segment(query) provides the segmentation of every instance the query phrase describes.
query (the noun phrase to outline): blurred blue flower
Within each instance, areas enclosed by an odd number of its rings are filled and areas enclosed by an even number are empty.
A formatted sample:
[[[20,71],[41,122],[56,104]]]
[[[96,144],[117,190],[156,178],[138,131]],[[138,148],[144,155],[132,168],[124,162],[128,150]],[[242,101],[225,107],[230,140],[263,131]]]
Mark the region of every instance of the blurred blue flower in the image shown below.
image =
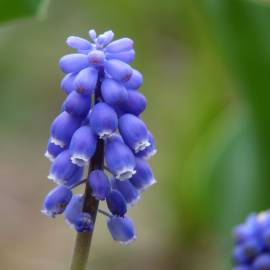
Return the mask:
[[[270,227],[270,211],[265,211],[257,215],[253,214],[249,216],[245,222],[235,227],[233,231],[235,246],[234,245],[233,256],[234,270],[243,270],[247,269],[262,270],[270,270],[270,262],[269,245],[267,237]]]

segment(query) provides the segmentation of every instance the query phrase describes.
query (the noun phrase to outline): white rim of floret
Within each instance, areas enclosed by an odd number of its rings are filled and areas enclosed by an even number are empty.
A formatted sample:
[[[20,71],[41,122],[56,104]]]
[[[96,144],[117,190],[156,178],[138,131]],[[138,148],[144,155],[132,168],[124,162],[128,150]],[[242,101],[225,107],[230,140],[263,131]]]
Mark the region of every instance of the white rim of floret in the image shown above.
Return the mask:
[[[47,151],[46,151],[44,155],[49,161],[53,162],[55,159],[55,158],[52,154]]]
[[[126,241],[120,241],[118,242],[122,245],[126,245],[125,246],[130,244],[136,240],[137,238],[137,237],[135,234],[132,238]]]
[[[75,229],[75,225],[69,221],[69,220],[65,218],[65,221],[68,226],[72,229]]]
[[[112,137],[113,133],[113,131],[111,130],[103,130],[103,131],[98,133],[100,139],[106,139]]]
[[[41,213],[51,218],[54,218],[55,216],[55,214],[50,211],[46,210],[48,209],[43,209],[42,208]]]
[[[136,198],[131,201],[132,202],[127,203],[127,206],[130,208],[137,204],[138,202],[141,198],[141,197],[139,194]]]
[[[119,180],[125,180],[131,178],[136,172],[133,167],[123,167],[122,169],[116,172],[116,174],[115,178]]]
[[[86,155],[75,153],[73,155],[72,153],[71,159],[70,157],[72,163],[78,166],[83,167],[89,162],[89,158]]]
[[[145,150],[147,147],[151,145],[150,142],[146,139],[144,140],[142,140],[138,142],[134,145],[134,149],[135,153],[139,153],[141,151]]]
[[[61,184],[66,184],[66,180],[64,179],[56,178],[58,177],[54,174],[50,173],[47,177],[48,179],[54,182],[55,182],[55,183],[60,185]]]
[[[157,153],[157,149],[153,149],[153,150],[145,154],[145,156],[143,156],[144,161],[145,160],[148,160]]]
[[[143,192],[146,191],[149,187],[157,183],[156,179],[154,178],[152,178],[148,183],[139,189],[142,193]]]
[[[51,138],[50,142],[62,148],[64,148],[65,144],[65,142],[54,137],[51,137]]]

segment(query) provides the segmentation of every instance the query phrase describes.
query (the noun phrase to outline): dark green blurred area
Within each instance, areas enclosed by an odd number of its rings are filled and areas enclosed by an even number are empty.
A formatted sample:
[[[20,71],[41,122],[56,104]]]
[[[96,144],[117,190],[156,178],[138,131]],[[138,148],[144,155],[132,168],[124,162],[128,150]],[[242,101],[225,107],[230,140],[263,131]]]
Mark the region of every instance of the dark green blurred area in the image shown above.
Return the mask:
[[[95,28],[99,33],[111,28],[116,33],[116,37],[128,36],[135,40],[136,58],[134,64],[144,75],[145,83],[142,90],[148,99],[149,106],[143,116],[156,137],[159,152],[151,162],[159,184],[142,196],[142,200],[130,213],[137,225],[138,240],[131,247],[122,247],[110,240],[103,217],[98,218],[90,260],[89,269],[193,269],[230,269],[231,227],[242,221],[249,212],[264,210],[270,206],[270,118],[270,1],[229,0],[109,1],[64,0],[50,1],[45,19],[33,18],[11,20],[14,16],[0,0],[0,21],[10,19],[0,27],[0,80],[1,84],[0,101],[1,140],[0,171],[1,181],[0,211],[2,219],[0,226],[1,269],[68,269],[75,234],[59,219],[52,221],[45,218],[39,212],[43,197],[52,186],[46,179],[49,163],[42,157],[49,133],[49,125],[59,111],[64,95],[59,88],[59,83],[63,75],[58,68],[58,59],[70,51],[65,44],[66,36],[73,35],[87,36],[88,29]],[[21,4],[28,1],[13,1],[15,14],[27,16],[40,10],[40,6],[33,6],[25,12],[18,11]]]

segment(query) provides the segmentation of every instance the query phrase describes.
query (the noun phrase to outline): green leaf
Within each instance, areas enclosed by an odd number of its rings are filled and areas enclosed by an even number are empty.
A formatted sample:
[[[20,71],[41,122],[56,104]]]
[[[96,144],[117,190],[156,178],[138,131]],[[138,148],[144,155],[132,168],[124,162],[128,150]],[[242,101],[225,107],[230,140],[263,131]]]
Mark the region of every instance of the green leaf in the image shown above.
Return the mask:
[[[260,1],[226,0],[214,1],[216,0],[201,0],[202,11],[208,24],[209,29],[218,50],[227,64],[228,69],[235,80],[239,93],[246,102],[250,112],[250,118],[254,126],[259,153],[258,157],[261,174],[257,180],[257,184],[261,189],[261,207],[264,208],[268,206],[270,202],[268,191],[270,187],[269,179],[270,173],[270,153],[270,133],[269,110],[270,100],[269,81],[270,59],[270,34],[269,30],[270,20],[270,6],[265,5],[261,5]]]
[[[40,16],[44,15],[44,11],[46,11],[46,8],[49,2],[49,0],[18,0],[14,1],[6,0],[1,0],[0,3],[0,23],[6,22],[12,20],[25,17],[33,16],[38,15],[36,16]]]

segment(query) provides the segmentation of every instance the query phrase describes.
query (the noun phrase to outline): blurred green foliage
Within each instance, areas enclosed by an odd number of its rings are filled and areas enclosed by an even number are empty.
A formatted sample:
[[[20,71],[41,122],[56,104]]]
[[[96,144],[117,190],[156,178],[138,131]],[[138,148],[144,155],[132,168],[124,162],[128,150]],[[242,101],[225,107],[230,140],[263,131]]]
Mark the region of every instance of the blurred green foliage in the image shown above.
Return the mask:
[[[0,22],[4,22],[19,18],[24,17],[32,16],[37,14],[39,15],[43,14],[46,7],[48,3],[48,0],[17,0],[13,1],[7,0],[1,0],[0,3]]]

